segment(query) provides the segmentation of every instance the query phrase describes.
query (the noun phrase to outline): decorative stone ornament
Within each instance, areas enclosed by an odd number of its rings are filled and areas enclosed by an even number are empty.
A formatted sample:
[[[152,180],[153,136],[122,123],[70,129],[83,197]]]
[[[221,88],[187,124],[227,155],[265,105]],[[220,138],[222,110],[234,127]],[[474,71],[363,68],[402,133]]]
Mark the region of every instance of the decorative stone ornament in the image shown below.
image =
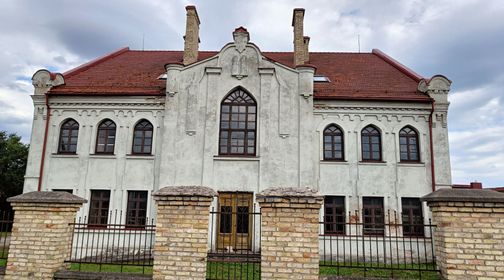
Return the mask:
[[[249,42],[250,38],[249,34],[246,28],[245,28],[241,26],[237,28],[236,28],[234,32],[233,33],[234,42],[236,50],[241,54],[245,49],[248,42]]]
[[[232,58],[232,68],[231,70],[232,76],[240,80],[243,78],[248,76],[248,73],[246,65],[247,63],[247,57],[242,53],[246,50],[246,46],[250,39],[248,31],[243,27],[238,27],[233,33],[234,42],[236,50],[239,53]]]

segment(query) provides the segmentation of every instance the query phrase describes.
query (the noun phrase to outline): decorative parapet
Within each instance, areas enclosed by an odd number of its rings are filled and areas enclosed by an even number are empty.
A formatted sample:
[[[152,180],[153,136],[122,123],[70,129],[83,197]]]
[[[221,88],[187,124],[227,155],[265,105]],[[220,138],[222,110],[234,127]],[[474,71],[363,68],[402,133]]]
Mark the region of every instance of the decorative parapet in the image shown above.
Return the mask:
[[[52,73],[49,71],[45,69],[39,69],[32,77],[32,83],[35,89],[35,94],[44,94],[52,88],[50,87],[61,85],[65,83],[63,75],[59,73]]]

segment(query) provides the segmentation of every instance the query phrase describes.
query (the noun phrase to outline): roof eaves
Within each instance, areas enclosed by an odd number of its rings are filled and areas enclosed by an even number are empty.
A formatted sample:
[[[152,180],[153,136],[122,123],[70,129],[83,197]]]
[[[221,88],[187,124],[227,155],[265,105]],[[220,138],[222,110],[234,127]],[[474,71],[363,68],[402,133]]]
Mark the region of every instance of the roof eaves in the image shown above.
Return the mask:
[[[417,82],[420,82],[420,80],[425,79],[422,76],[415,72],[411,69],[404,65],[399,62],[378,49],[372,49],[372,54],[376,55],[377,56],[383,60],[403,73]]]

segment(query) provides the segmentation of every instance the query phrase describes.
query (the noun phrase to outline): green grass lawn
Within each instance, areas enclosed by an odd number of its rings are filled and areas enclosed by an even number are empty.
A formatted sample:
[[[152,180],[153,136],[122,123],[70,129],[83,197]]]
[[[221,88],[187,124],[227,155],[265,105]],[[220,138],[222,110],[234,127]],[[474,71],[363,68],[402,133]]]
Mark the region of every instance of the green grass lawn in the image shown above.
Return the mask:
[[[256,280],[260,280],[260,263],[244,263],[222,262],[207,262],[207,279],[237,279]]]
[[[6,264],[7,260],[5,259],[0,259],[0,267],[6,266]]]
[[[411,279],[440,280],[438,272],[428,271],[403,270],[406,268],[411,269],[418,269],[420,265],[411,264],[407,265],[393,266],[397,270],[392,271],[388,269],[373,268],[369,268],[370,264],[366,264],[365,270],[363,263],[346,263],[347,266],[360,266],[355,268],[337,267],[335,263],[327,263],[321,262],[320,271],[320,276],[342,276],[390,278]],[[260,280],[260,263],[251,263],[245,264],[229,262],[208,262],[207,267],[207,279],[235,279]],[[121,265],[111,265],[105,264],[101,265],[95,264],[82,264],[72,263],[70,269],[91,272],[112,272],[135,273],[152,274],[152,266],[144,267],[129,264]],[[421,269],[433,269],[433,265],[426,265],[422,264]]]
[[[107,264],[102,264],[101,266],[98,264],[84,264],[72,263],[70,269],[76,271],[99,272],[104,272],[135,273],[152,274],[152,266],[148,266],[144,267],[135,265],[127,264],[123,265]]]
[[[390,265],[384,266],[383,264],[379,265],[374,264],[375,268],[370,268],[371,264],[365,264],[367,268],[364,268],[364,263],[349,263],[341,264],[325,262],[320,262],[320,275],[327,276],[335,275],[344,276],[362,277],[366,276],[369,277],[388,278],[413,279],[440,280],[439,274],[434,271],[428,271],[408,270],[411,269],[434,269],[434,266],[430,264],[421,264],[395,265],[393,266],[394,270],[390,270]],[[353,268],[345,267],[338,267],[337,265],[354,266]]]

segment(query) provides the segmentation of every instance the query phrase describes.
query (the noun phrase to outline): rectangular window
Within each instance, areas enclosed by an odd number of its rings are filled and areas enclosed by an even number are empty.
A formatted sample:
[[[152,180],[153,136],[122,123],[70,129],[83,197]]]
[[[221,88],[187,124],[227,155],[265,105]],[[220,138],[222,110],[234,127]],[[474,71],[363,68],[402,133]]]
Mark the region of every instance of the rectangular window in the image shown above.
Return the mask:
[[[384,212],[383,197],[363,197],[363,235],[373,235],[384,236],[384,230],[385,226],[384,222]]]
[[[126,227],[133,228],[137,227],[142,228],[146,225],[147,203],[147,197],[148,191],[128,191],[128,197],[126,221]]]
[[[66,192],[72,194],[73,194],[73,190],[71,189],[54,189],[51,191],[60,192]]]
[[[345,234],[345,198],[342,196],[326,196],[324,200],[324,230],[325,234]]]
[[[108,220],[109,209],[110,199],[110,190],[91,190],[91,196],[89,208],[89,218],[88,223],[90,227],[106,227]]]
[[[402,198],[402,212],[403,234],[405,236],[424,236],[423,215],[422,206],[421,202],[419,198]]]

